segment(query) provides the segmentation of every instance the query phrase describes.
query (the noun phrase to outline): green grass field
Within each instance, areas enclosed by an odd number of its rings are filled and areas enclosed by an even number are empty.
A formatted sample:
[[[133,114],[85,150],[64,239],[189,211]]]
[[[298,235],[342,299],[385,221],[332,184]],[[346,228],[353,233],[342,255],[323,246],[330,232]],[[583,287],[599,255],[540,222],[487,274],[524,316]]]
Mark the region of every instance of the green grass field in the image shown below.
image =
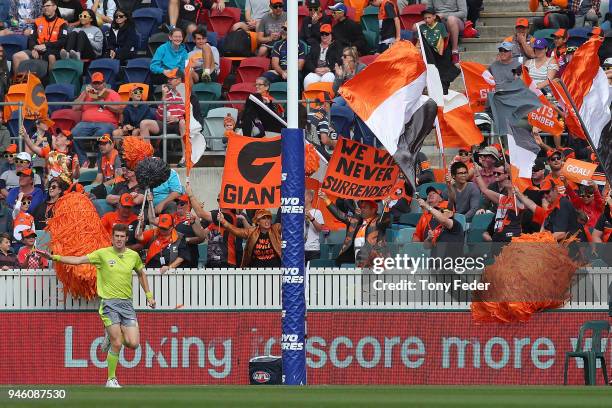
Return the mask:
[[[102,407],[106,408],[157,407],[168,408],[191,407],[278,407],[288,408],[309,407],[329,407],[334,408],[347,407],[464,407],[468,408],[485,407],[495,408],[510,407],[570,407],[575,408],[612,407],[612,387],[558,387],[440,386],[391,387],[387,386],[326,386],[304,387],[258,386],[157,386],[128,386],[119,390],[108,390],[100,387],[82,386],[55,387],[40,388],[66,389],[66,400],[17,401],[8,399],[8,388],[1,387],[0,407],[34,407],[91,408]]]

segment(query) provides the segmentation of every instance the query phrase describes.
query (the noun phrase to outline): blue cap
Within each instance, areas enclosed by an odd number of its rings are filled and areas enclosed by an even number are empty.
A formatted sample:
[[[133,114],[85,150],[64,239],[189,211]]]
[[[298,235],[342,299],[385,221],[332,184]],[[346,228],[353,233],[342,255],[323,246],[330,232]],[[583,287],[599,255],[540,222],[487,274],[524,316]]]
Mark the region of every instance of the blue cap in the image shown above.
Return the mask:
[[[535,49],[546,49],[548,46],[547,40],[539,38],[534,40],[533,47]]]
[[[346,15],[348,10],[346,6],[342,3],[337,3],[332,6],[327,7],[331,10],[336,11],[341,11]]]
[[[498,50],[501,49],[508,51],[512,51],[514,45],[513,43],[508,41],[504,41],[498,45]]]

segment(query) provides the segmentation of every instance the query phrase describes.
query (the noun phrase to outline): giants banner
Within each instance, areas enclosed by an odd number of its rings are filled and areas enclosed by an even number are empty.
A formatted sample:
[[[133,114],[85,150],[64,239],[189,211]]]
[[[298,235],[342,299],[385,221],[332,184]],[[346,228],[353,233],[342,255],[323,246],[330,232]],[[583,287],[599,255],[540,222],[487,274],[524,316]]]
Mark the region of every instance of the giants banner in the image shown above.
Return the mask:
[[[537,313],[528,323],[506,324],[475,324],[469,312],[315,312],[308,313],[308,333],[305,348],[309,384],[518,384],[545,385],[562,384],[565,352],[575,349],[580,326],[587,320],[608,320],[607,312],[557,312]],[[121,384],[248,384],[248,359],[258,355],[281,355],[281,312],[150,312],[138,312],[142,343],[138,350],[122,350],[117,373]],[[105,354],[99,349],[104,337],[102,325],[96,312],[53,312],[0,312],[0,342],[0,384],[103,384],[106,378]],[[584,384],[582,364],[575,359],[570,359],[569,384]],[[609,365],[612,355],[608,340],[605,335],[601,345]],[[601,372],[598,368],[598,384],[602,383]],[[591,339],[586,338],[586,344],[589,348]]]
[[[486,66],[482,64],[474,62],[463,61],[460,63],[467,95],[473,112],[481,112],[485,109],[487,98],[487,92],[495,92],[495,82],[492,74],[488,71]]]
[[[266,209],[280,206],[281,162],[281,137],[261,138],[254,138],[240,135],[228,131],[228,142],[221,188],[221,199],[220,204],[222,208],[251,209]]]
[[[330,195],[342,198],[376,200],[382,199],[391,195],[396,180],[399,173],[399,169],[394,160],[387,151],[363,144],[344,138],[340,138],[334,150],[321,186],[321,190]]]

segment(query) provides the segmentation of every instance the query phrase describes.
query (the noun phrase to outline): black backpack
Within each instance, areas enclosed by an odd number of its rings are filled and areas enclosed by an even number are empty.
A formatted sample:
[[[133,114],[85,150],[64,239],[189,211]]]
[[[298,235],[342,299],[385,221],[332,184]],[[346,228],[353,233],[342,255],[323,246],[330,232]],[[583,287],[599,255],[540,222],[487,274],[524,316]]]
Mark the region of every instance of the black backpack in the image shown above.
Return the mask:
[[[239,30],[228,33],[223,42],[223,55],[227,57],[248,57],[252,55],[250,46],[251,42],[250,35],[243,30]]]

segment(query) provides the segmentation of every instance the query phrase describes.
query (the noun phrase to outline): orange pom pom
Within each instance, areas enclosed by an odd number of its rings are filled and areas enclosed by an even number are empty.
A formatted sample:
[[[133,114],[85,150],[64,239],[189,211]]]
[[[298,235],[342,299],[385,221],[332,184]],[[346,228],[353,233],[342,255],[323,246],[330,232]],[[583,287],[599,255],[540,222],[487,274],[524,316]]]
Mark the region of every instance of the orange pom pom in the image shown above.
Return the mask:
[[[145,158],[153,156],[154,150],[151,143],[139,137],[132,136],[128,136],[123,139],[122,152],[122,156],[125,161],[129,169],[134,169],[139,162]]]
[[[320,166],[320,158],[313,145],[309,143],[306,143],[305,148],[305,168],[306,176],[310,176],[318,170]]]

